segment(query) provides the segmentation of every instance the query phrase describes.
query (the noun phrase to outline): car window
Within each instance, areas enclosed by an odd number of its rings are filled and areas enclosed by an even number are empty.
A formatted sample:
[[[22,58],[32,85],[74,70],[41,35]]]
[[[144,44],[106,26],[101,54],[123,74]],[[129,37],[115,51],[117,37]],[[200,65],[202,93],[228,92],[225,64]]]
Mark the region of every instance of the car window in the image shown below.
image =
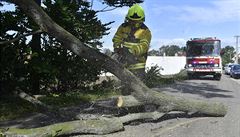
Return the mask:
[[[235,67],[234,65],[234,70],[239,70],[240,69],[240,65],[236,65]]]

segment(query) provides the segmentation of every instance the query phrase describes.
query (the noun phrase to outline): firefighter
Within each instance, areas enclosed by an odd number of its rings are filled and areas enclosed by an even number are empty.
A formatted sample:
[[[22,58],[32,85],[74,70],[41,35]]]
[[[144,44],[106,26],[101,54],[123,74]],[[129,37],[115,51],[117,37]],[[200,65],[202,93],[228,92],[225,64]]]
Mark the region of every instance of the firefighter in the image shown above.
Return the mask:
[[[121,24],[114,36],[112,40],[113,42],[114,53],[118,54],[118,58],[117,60],[122,63],[128,69],[142,80],[144,79],[145,71],[145,66],[147,58],[147,54],[149,47],[151,39],[151,33],[147,26],[144,24],[145,18],[144,10],[143,9],[140,5],[136,4],[134,4],[134,5],[130,7],[126,16],[125,21],[123,24]]]

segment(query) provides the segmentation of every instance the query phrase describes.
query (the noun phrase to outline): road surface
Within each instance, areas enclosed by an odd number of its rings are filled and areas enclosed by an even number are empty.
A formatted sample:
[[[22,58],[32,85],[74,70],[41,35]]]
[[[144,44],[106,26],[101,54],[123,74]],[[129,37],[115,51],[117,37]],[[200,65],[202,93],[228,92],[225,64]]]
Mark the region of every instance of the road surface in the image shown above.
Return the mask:
[[[228,108],[228,114],[224,117],[193,117],[187,118],[186,116],[180,117],[175,116],[162,120],[156,122],[144,123],[136,125],[125,125],[125,131],[115,133],[108,135],[104,135],[104,137],[167,137],[240,137],[240,79],[237,80],[233,79],[226,75],[223,75],[221,81],[215,81],[210,78],[206,78],[191,80],[187,80],[170,86],[158,88],[156,90],[170,94],[178,96],[182,96],[188,98],[194,98],[204,100],[216,101],[224,103]],[[93,135],[85,135],[82,137],[96,137]]]

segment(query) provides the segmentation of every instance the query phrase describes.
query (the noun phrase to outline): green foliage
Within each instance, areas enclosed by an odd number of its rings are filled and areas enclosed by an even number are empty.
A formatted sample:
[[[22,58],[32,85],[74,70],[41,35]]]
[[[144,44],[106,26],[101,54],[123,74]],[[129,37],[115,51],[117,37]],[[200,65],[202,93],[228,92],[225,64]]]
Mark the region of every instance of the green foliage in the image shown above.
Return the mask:
[[[16,119],[14,118],[20,117],[33,112],[37,112],[37,108],[30,103],[19,98],[12,96],[1,96],[0,99],[0,121],[11,119]]]
[[[1,75],[0,82],[2,87],[1,90],[0,94],[4,91],[11,91],[13,88],[17,86],[22,87],[28,87],[27,77],[28,73],[27,69],[29,69],[27,65],[30,54],[31,49],[30,46],[25,44],[26,42],[26,38],[24,37],[20,39],[20,40],[13,43],[1,45],[0,47],[1,57],[1,69],[0,71]],[[15,38],[25,33],[29,32],[29,25],[26,17],[19,9],[15,9],[17,10],[13,12],[8,12],[1,11],[0,14],[1,14],[0,19],[1,23],[0,36],[0,41],[7,41]],[[6,33],[10,31],[14,31],[17,33]]]
[[[227,63],[233,63],[232,57],[233,58],[235,54],[234,49],[235,48],[231,46],[227,46],[221,49],[223,50],[221,52],[225,53],[222,55],[222,63],[224,67]]]
[[[1,49],[1,80],[2,88],[1,86],[2,92],[6,91],[5,92],[13,90],[16,86],[20,87],[24,89],[28,89],[26,88],[29,87],[28,74],[29,76],[28,68],[29,70],[28,63],[28,59],[30,55],[29,51],[30,47],[25,45],[24,42],[20,42],[15,45],[5,46],[5,45],[0,47]]]
[[[102,46],[102,43],[98,40],[101,39],[103,35],[108,35],[107,31],[111,28],[106,27],[113,22],[111,22],[104,24],[102,24],[100,20],[97,18],[96,11],[92,10],[90,6],[90,3],[86,1],[79,1],[79,3],[78,4],[74,3],[70,3],[69,1],[57,0],[54,2],[51,0],[47,0],[43,3],[47,6],[46,11],[48,14],[53,20],[64,28],[82,41],[82,42],[90,44],[91,46],[96,48],[98,45],[98,48]]]
[[[110,98],[112,96],[120,95],[120,91],[115,89],[113,80],[109,80],[107,81],[103,81],[102,83],[98,84],[92,85],[92,89],[84,90],[82,90],[76,89],[71,92],[61,93],[51,93],[45,96],[38,98],[39,100],[48,105],[50,105],[58,108],[63,107],[75,106],[80,104],[97,100],[102,99]],[[32,104],[28,102],[17,97],[12,96],[12,95],[8,96],[4,95],[6,96],[0,96],[0,121],[8,120],[18,118],[27,114],[30,114],[34,112],[38,112],[38,108]]]
[[[160,82],[162,78],[161,77],[160,71],[163,69],[161,68],[156,65],[156,66],[151,67],[150,70],[148,67],[147,69],[147,73],[146,71],[145,78],[144,77],[143,81],[147,86],[151,88],[152,87],[156,86],[158,83],[159,80]]]
[[[160,56],[160,54],[158,50],[155,50],[153,49],[148,52],[148,56]]]
[[[22,38],[18,41],[9,44],[1,45],[1,83],[5,92],[4,94],[15,89],[15,87],[19,87],[26,92],[33,92],[33,78],[40,83],[41,92],[64,92],[75,89],[88,89],[87,85],[97,80],[102,69],[101,66],[101,62],[90,62],[85,59],[78,57],[68,50],[62,48],[62,44],[53,37],[46,34],[41,34],[41,44],[37,50],[32,49],[39,45],[35,45],[32,38],[28,44],[25,37]],[[111,23],[103,24],[97,17],[95,11],[91,9],[89,2],[83,1],[77,4],[66,1],[58,0],[54,2],[50,0],[46,0],[44,4],[46,6],[45,10],[56,22],[78,38],[83,42],[92,46],[92,48],[98,49],[103,46],[99,40],[102,36],[107,34],[108,29],[107,26]],[[20,35],[25,34],[38,29],[36,25],[17,8],[16,11],[10,12],[1,11],[0,21],[1,20],[0,40],[5,41],[13,39]],[[11,29],[12,33],[6,33],[10,31]]]
[[[154,50],[154,49],[149,51],[148,54],[150,56],[165,56],[163,55],[168,56],[175,56],[175,54],[185,55],[184,54],[184,47],[182,47],[180,48],[179,46],[175,45],[164,45],[160,47],[159,50]]]
[[[180,47],[176,45],[165,45],[167,46],[163,46],[159,48],[160,55],[163,55],[165,52],[166,56],[176,56],[174,55],[180,51],[182,51]]]
[[[142,81],[150,88],[156,87],[162,85],[171,84],[175,82],[176,81],[186,80],[187,78],[187,74],[185,70],[183,70],[176,74],[172,75],[161,75],[160,73],[162,69],[162,68],[157,65],[147,69],[146,75],[144,80]]]
[[[64,107],[77,105],[81,103],[84,103],[93,101],[101,99],[105,99],[115,95],[119,95],[119,92],[111,91],[102,91],[98,90],[96,91],[75,91],[62,94],[52,94],[46,97],[40,98],[41,101],[47,104],[57,107]]]

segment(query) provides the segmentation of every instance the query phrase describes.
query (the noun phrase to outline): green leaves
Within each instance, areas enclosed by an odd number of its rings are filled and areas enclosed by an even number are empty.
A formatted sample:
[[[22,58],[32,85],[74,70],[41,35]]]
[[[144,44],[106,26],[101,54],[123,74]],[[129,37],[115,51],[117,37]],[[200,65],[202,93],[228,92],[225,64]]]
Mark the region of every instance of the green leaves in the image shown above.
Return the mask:
[[[186,80],[187,78],[187,74],[185,70],[181,70],[179,73],[172,75],[161,75],[160,73],[162,69],[162,68],[156,65],[154,66],[150,67],[152,68],[147,68],[147,71],[145,77],[143,81],[149,88],[151,88],[163,85],[170,84],[174,83],[176,81]]]
[[[163,55],[168,56],[175,56],[175,54],[179,54],[183,55],[184,53],[184,47],[182,47],[180,48],[179,46],[175,45],[164,45],[160,47],[159,50],[154,50],[154,49],[148,52],[148,55],[153,56],[165,56]]]
[[[229,63],[233,63],[232,57],[233,58],[235,54],[234,49],[235,48],[231,46],[227,46],[223,48],[222,49],[223,54],[224,53],[222,57],[222,63],[224,67],[225,65],[225,64]]]
[[[69,90],[76,89],[86,88],[89,83],[94,82],[98,77],[101,71],[101,64],[97,62],[90,62],[78,57],[71,52],[63,48],[62,47],[60,42],[53,37],[46,34],[41,34],[41,43],[35,41],[31,38],[26,39],[25,37],[16,42],[5,45],[1,45],[1,75],[2,73],[1,82],[5,83],[3,89],[7,91],[14,89],[16,86],[20,86],[25,92],[33,92],[33,80],[37,80],[40,84],[41,92],[65,92]],[[99,39],[106,34],[108,29],[106,24],[102,24],[100,20],[98,19],[95,11],[91,9],[88,1],[82,1],[78,3],[69,3],[69,1],[63,0],[57,0],[54,2],[50,0],[46,0],[44,3],[46,7],[44,9],[56,22],[85,43],[89,43],[96,49],[102,46]],[[39,28],[30,19],[24,15],[20,9],[16,9],[16,11],[8,12],[0,12],[1,28],[0,40],[4,41],[13,39],[17,37],[21,34],[25,34]],[[13,33],[7,33],[11,29]],[[31,41],[28,44],[25,40]]]

